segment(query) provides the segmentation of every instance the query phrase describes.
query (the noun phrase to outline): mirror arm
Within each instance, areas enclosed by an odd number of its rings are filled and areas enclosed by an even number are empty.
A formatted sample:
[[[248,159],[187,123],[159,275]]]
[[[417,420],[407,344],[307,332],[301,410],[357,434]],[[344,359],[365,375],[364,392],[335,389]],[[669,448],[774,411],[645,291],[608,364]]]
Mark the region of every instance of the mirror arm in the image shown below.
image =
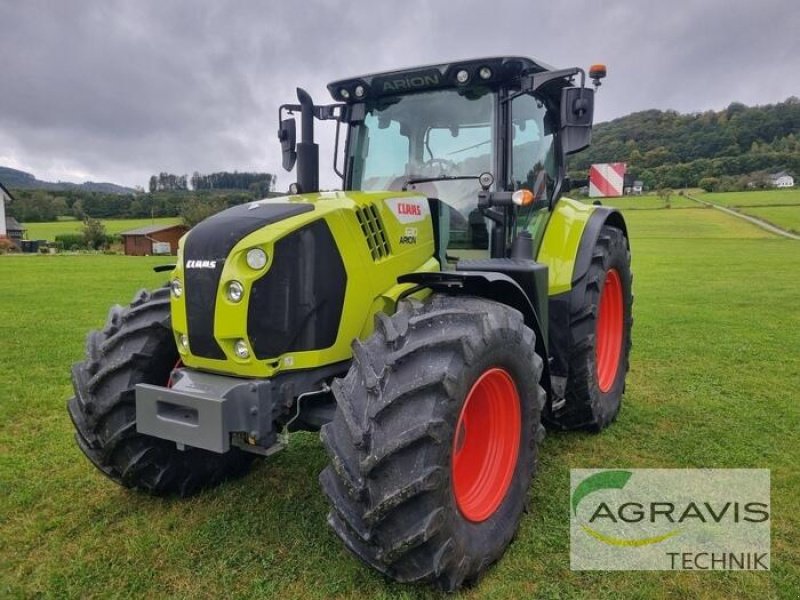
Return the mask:
[[[333,168],[334,172],[344,181],[344,174],[338,170],[338,159],[339,141],[340,135],[341,119],[337,119],[336,128],[335,140],[334,145]]]
[[[347,105],[342,103],[334,103],[336,104],[314,106],[315,117],[319,120],[336,120],[340,123],[342,121],[346,112]]]
[[[532,94],[549,85],[556,81],[566,79],[571,83],[571,79],[580,73],[581,79],[581,88],[585,87],[585,74],[584,70],[578,67],[573,68],[551,71],[532,73],[526,73],[521,76],[520,81],[521,86],[520,90],[509,95],[501,100],[501,103],[509,102],[518,97],[524,94]]]
[[[279,123],[283,118],[283,111],[286,110],[288,114],[293,114],[296,112],[300,112],[302,106],[294,104],[284,104],[279,107]]]

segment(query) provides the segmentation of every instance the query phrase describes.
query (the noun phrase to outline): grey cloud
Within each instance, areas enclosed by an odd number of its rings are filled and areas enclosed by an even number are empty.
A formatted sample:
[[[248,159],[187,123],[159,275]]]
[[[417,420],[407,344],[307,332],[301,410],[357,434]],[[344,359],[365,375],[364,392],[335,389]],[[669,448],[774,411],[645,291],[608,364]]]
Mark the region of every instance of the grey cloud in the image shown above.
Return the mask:
[[[558,66],[587,65],[600,61],[609,64],[609,77],[598,98],[597,118],[606,119],[649,108],[695,111],[721,108],[735,100],[751,104],[778,101],[798,92],[800,14],[792,0],[764,0],[757,3],[720,0],[698,1],[497,1],[440,2],[417,0],[401,3],[321,0],[298,3],[190,1],[96,2],[66,1],[0,3],[0,55],[3,59],[0,99],[0,160],[32,169],[39,177],[76,177],[85,172],[95,179],[144,185],[149,174],[164,170],[181,173],[227,169],[278,171],[281,158],[275,136],[277,105],[294,99],[294,87],[303,86],[319,101],[327,101],[326,82],[336,78],[398,67],[482,55],[519,54],[532,56]],[[331,152],[332,128],[318,127],[323,156]],[[322,181],[335,185],[334,176],[328,171]],[[291,177],[280,172],[282,184]]]

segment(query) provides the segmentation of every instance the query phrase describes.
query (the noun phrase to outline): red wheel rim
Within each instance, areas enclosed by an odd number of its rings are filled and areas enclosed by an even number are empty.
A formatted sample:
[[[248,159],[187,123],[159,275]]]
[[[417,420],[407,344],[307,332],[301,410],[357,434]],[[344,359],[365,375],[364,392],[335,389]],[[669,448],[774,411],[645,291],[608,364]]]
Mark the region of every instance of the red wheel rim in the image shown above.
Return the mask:
[[[466,519],[473,522],[480,522],[489,518],[501,504],[510,486],[517,464],[521,433],[521,414],[519,394],[510,375],[502,368],[491,368],[484,372],[470,389],[458,419],[453,442],[453,455],[451,467],[452,485],[458,508]]]
[[[599,388],[604,393],[608,392],[612,387],[616,378],[620,361],[623,335],[623,321],[624,317],[622,284],[620,276],[616,269],[610,269],[606,275],[600,299],[596,324],[596,342],[595,346],[597,375]]]

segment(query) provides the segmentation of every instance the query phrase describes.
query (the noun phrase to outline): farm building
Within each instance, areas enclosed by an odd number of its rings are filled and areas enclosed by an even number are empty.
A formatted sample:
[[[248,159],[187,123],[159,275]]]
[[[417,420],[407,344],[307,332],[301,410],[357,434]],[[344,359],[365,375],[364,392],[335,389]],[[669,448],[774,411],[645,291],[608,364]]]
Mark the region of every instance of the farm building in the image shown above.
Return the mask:
[[[5,210],[5,205],[13,201],[13,197],[9,191],[3,185],[0,181],[0,238],[8,237],[6,213]]]
[[[20,243],[23,239],[26,229],[13,217],[5,217],[5,221],[6,237],[14,243],[19,249]]]
[[[188,230],[187,226],[180,224],[172,225],[154,225],[131,230],[120,233],[123,239],[125,255],[142,256],[162,254],[176,254],[179,240]]]
[[[790,174],[785,171],[780,172],[772,175],[770,177],[773,187],[786,188],[794,187],[794,178]]]
[[[624,181],[627,167],[626,163],[602,163],[591,165],[589,172],[589,197],[618,197],[623,195],[624,187]]]

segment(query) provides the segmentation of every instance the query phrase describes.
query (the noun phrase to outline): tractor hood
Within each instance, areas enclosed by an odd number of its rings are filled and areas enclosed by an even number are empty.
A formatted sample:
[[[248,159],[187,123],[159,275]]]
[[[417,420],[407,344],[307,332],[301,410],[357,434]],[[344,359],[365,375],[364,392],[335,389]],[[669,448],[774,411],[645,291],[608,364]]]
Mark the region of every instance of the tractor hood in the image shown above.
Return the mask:
[[[433,232],[428,200],[412,193],[382,192],[324,192],[266,199],[230,208],[204,220],[181,239],[177,266],[173,273],[172,324],[183,363],[190,367],[242,376],[265,377],[284,370],[315,367],[350,358],[350,341],[370,331],[375,308],[386,308],[377,300],[397,285],[397,276],[414,271],[435,269]]]

